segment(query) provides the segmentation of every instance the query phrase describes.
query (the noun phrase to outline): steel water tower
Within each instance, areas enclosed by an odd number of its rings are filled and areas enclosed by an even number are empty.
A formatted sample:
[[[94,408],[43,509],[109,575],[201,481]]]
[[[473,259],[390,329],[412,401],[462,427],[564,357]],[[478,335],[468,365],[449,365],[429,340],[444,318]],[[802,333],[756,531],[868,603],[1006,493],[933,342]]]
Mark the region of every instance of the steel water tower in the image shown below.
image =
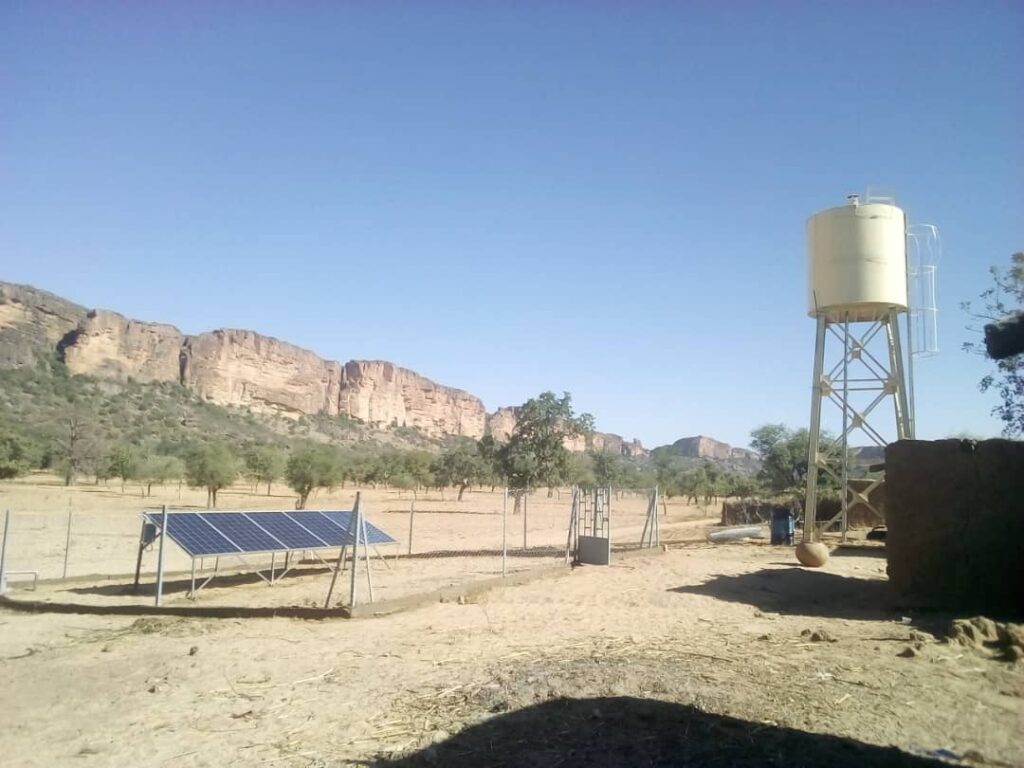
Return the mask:
[[[865,505],[883,519],[872,501],[872,494],[884,481],[884,472],[875,472],[851,484],[850,447],[864,442],[884,448],[887,434],[899,439],[914,437],[912,382],[913,343],[916,336],[921,353],[934,351],[934,299],[913,316],[923,319],[912,328],[908,320],[901,331],[900,316],[908,317],[908,282],[919,285],[923,273],[930,282],[934,276],[934,264],[922,265],[917,257],[908,262],[908,236],[915,245],[914,254],[920,254],[915,233],[908,233],[906,214],[888,199],[849,197],[847,205],[818,212],[807,221],[808,285],[808,313],[817,323],[815,348],[803,541],[805,545],[818,539],[820,533],[840,525],[845,536],[848,509],[855,504]],[[815,520],[819,489],[826,482],[840,489],[840,510],[828,520]],[[837,434],[826,436],[822,429],[822,410],[831,404],[841,412]],[[895,418],[895,431],[888,420]]]

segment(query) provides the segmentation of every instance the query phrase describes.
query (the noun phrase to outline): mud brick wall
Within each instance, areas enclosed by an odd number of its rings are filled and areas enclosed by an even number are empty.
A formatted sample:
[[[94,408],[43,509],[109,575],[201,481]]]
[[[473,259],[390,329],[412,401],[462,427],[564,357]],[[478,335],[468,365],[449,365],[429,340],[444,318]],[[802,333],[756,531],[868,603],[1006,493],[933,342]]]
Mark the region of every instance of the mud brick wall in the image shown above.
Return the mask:
[[[1024,442],[997,439],[978,442],[957,440],[925,441],[898,441],[886,449],[886,499],[888,575],[893,589],[905,606],[976,612],[1024,613]]]

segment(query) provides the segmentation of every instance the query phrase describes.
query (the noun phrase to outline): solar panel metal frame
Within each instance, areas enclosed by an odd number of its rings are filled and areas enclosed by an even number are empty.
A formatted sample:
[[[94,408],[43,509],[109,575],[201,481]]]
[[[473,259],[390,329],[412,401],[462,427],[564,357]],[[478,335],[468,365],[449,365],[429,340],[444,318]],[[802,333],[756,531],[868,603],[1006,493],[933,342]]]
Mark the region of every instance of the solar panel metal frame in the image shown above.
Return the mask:
[[[334,515],[348,515],[349,527],[354,515],[353,510],[301,510],[293,512],[277,510],[226,510],[222,512],[168,512],[168,537],[192,558],[242,555],[273,554],[279,552],[325,549],[354,546],[357,537],[343,525],[339,519],[330,517],[327,513]],[[235,550],[197,552],[176,535],[170,522],[173,519],[198,519],[206,523],[212,533],[233,546]],[[245,549],[217,525],[216,520],[221,515],[229,516],[240,515],[258,528],[262,533],[280,544],[276,549]],[[260,515],[281,514],[322,543],[315,545],[291,547],[258,523]],[[396,543],[393,538],[363,518],[366,528],[367,544]],[[327,541],[314,530],[303,524],[301,515],[316,514],[315,520],[326,522],[332,535],[331,541]],[[146,512],[143,517],[162,531],[162,512]]]
[[[354,520],[354,511],[332,510],[322,510],[321,514],[343,529],[347,533],[351,536],[350,530]],[[365,516],[363,516],[361,521],[365,524],[367,543],[368,545],[397,543],[395,539],[381,529],[366,521]],[[346,521],[343,525],[342,520]]]

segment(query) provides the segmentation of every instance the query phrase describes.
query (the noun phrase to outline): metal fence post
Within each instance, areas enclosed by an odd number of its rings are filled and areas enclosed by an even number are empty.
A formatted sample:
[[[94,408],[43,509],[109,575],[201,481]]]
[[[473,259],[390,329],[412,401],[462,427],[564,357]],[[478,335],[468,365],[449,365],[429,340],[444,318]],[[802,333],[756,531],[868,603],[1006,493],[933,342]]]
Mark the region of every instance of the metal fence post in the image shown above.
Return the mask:
[[[412,555],[413,540],[416,491],[413,489],[413,495],[410,506],[409,529],[407,554]]]
[[[527,516],[528,506],[527,502],[529,493],[528,487],[523,493],[522,500],[523,528],[523,550],[527,550]]]
[[[68,567],[70,543],[71,539],[72,523],[73,510],[69,504],[65,549],[63,566],[62,579],[66,579],[68,574]]]
[[[5,510],[4,530],[2,540],[0,543],[0,595],[6,591],[6,553],[9,529],[10,525],[10,510]]]
[[[502,577],[505,578],[507,571],[506,567],[507,553],[507,512],[508,490],[507,485],[503,491],[502,527]]]

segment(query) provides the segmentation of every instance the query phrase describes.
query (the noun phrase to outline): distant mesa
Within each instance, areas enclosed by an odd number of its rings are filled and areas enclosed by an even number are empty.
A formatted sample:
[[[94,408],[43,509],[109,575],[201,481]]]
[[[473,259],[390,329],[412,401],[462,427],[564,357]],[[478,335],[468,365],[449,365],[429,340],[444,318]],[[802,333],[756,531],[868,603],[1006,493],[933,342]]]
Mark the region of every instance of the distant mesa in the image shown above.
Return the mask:
[[[378,430],[406,426],[434,439],[458,435],[477,439],[488,433],[505,441],[515,427],[516,408],[500,408],[489,416],[481,399],[463,390],[438,384],[411,370],[381,360],[354,360],[343,363],[324,359],[309,350],[249,330],[223,329],[188,336],[172,325],[135,320],[109,310],[85,308],[47,292],[28,286],[0,282],[0,368],[31,366],[57,352],[70,372],[102,379],[148,383],[172,382],[182,385],[206,401],[219,405],[246,407],[257,413],[269,413],[296,419],[304,415],[345,415]],[[590,446],[628,456],[645,456],[642,444],[612,434],[594,433]],[[566,446],[574,450],[586,450],[588,444],[582,437]]]
[[[681,438],[667,447],[670,453],[684,457],[693,458],[707,458],[721,460],[733,459],[750,460],[759,460],[758,455],[754,452],[743,448],[733,447],[728,444],[703,435]]]

